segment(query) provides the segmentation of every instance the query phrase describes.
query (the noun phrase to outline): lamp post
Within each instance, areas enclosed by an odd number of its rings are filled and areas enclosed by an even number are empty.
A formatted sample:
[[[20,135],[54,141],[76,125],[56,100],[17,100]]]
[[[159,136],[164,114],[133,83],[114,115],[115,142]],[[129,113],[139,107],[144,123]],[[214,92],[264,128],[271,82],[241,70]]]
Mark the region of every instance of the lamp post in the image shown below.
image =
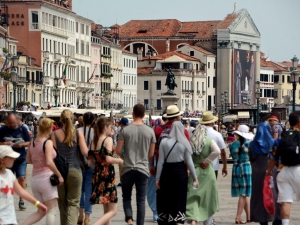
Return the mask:
[[[293,85],[293,112],[295,112],[295,95],[297,83],[299,82],[299,77],[300,73],[297,70],[299,59],[295,56],[291,59],[292,63],[293,71],[291,73],[291,82]]]
[[[228,90],[225,90],[224,93],[225,99],[224,97],[225,105],[225,111],[227,114],[227,107],[229,102],[228,99]]]
[[[11,64],[11,68],[13,69],[10,73],[11,77],[11,81],[13,85],[13,92],[14,108],[14,113],[16,113],[16,91],[18,80],[18,75],[16,71],[16,68],[18,68],[19,61],[19,57],[15,55],[13,57],[12,55],[11,62],[12,60]]]
[[[258,124],[260,120],[259,119],[259,115],[260,99],[260,93],[261,95],[260,88],[260,82],[258,79],[256,82],[256,90],[255,94],[257,101],[257,124]]]
[[[82,94],[82,101],[83,107],[85,107],[86,99],[86,91],[83,91]]]
[[[221,102],[221,112],[223,115],[223,110],[224,100],[222,97]]]
[[[153,105],[154,107],[153,103],[153,99],[151,99],[150,112],[151,115],[153,115]]]
[[[59,78],[56,76],[55,75],[54,82],[54,88],[52,89],[54,98],[55,100],[55,107],[57,107],[57,100],[60,95],[60,89],[58,88],[59,82]]]

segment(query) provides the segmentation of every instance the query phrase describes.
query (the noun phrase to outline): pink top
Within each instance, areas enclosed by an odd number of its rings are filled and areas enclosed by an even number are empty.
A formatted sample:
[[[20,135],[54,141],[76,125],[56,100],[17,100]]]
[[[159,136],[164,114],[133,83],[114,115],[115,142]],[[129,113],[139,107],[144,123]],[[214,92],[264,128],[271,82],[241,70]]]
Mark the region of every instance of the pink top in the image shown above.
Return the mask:
[[[39,174],[51,172],[51,171],[47,165],[46,161],[46,157],[44,151],[43,152],[43,147],[44,141],[47,139],[45,139],[38,142],[36,141],[34,141],[35,146],[33,146],[33,142],[32,141],[30,147],[31,159],[33,166],[32,176],[38,175]],[[53,149],[52,155],[54,160],[55,156],[57,155],[55,150]]]

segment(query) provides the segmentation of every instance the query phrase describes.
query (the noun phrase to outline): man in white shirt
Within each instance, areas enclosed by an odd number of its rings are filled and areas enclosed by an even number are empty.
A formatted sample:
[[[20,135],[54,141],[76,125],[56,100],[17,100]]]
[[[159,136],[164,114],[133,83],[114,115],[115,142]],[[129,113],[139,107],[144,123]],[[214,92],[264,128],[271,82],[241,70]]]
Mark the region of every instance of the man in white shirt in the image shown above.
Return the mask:
[[[25,103],[22,107],[22,111],[28,111],[28,107]]]
[[[212,112],[208,111],[203,113],[202,117],[199,121],[201,124],[206,126],[207,132],[207,136],[213,139],[217,144],[221,151],[221,156],[223,164],[222,174],[224,177],[227,176],[227,163],[226,150],[225,152],[226,145],[222,136],[220,133],[213,129],[215,121],[219,120],[218,119],[218,117],[213,116]],[[219,157],[212,162],[216,175],[216,177],[218,176],[219,164]]]
[[[190,139],[191,138],[195,129],[197,125],[197,123],[196,122],[192,120],[190,123],[190,127],[188,129]]]

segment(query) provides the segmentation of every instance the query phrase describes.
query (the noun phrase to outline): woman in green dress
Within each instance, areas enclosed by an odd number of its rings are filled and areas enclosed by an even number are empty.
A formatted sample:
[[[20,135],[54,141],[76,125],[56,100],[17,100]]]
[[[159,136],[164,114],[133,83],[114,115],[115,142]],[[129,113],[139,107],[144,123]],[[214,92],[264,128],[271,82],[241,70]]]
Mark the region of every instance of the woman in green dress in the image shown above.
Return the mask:
[[[220,150],[215,141],[207,137],[206,126],[199,125],[195,130],[192,137],[190,142],[193,150],[193,156],[192,156],[198,180],[200,187],[195,190],[191,184],[193,184],[193,179],[191,176],[189,177],[187,198],[186,215],[186,220],[191,222],[192,225],[196,225],[196,222],[203,221],[203,225],[211,225],[213,222],[212,216],[219,210],[219,206],[217,185],[215,173],[211,162],[217,158],[220,154]]]

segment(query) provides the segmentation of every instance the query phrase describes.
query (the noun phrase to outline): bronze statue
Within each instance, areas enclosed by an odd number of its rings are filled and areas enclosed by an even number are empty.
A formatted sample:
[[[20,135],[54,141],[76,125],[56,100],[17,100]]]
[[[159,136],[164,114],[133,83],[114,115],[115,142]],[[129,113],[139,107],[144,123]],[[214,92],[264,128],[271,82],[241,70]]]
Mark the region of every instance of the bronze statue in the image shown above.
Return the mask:
[[[167,86],[168,90],[164,95],[177,95],[174,92],[175,87],[177,87],[177,85],[175,81],[175,76],[170,67],[168,68],[170,69],[163,68],[168,72],[165,85]]]

